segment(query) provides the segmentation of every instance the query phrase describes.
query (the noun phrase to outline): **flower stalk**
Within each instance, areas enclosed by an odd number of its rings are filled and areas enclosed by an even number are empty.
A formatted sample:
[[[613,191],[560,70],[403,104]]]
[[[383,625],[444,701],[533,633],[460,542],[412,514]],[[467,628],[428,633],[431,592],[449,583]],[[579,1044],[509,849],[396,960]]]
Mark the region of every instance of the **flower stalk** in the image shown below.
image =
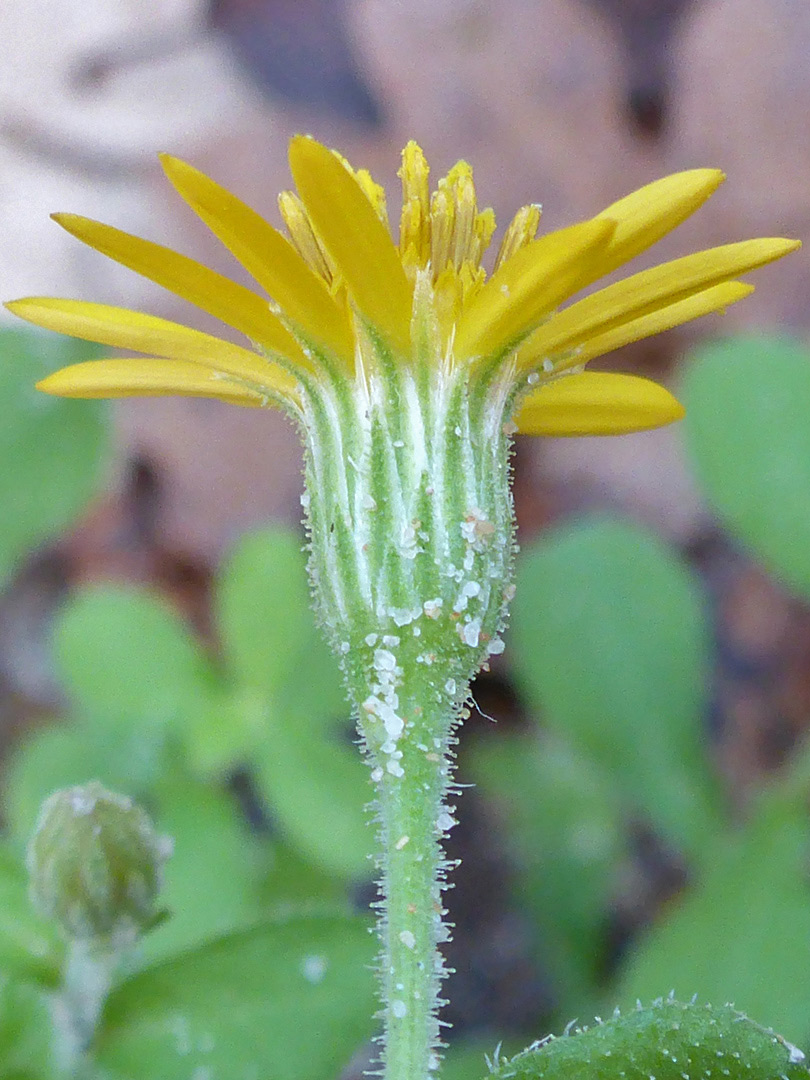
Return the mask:
[[[427,305],[416,308],[414,321],[421,348],[411,369],[389,364],[385,350],[369,333],[357,358],[362,367],[351,389],[342,382],[304,396],[307,490],[304,500],[311,543],[310,569],[321,620],[342,663],[376,793],[375,807],[380,845],[379,964],[385,1075],[390,1080],[425,1078],[438,1066],[440,982],[445,970],[439,947],[448,937],[441,900],[445,866],[441,840],[455,822],[447,801],[451,778],[453,731],[468,695],[470,680],[490,654],[500,651],[514,550],[514,522],[509,480],[510,434],[503,420],[510,393],[497,379],[480,386],[441,361]]]
[[[415,701],[402,712],[419,715],[412,727],[412,740],[402,741],[401,778],[384,771],[376,785],[380,849],[378,864],[380,872],[379,930],[381,942],[379,978],[384,1026],[383,1053],[385,1076],[391,1080],[409,1080],[426,1077],[439,1066],[439,1030],[440,984],[446,970],[440,948],[450,937],[441,898],[445,866],[441,842],[442,835],[455,823],[446,800],[451,769],[450,748],[453,717],[421,708]],[[419,750],[419,743],[435,748],[427,753]]]
[[[57,1037],[57,1058],[67,1074],[81,1080],[88,1065],[86,1055],[92,1041],[121,956],[121,951],[104,942],[81,939],[73,939],[68,942],[61,992],[54,999],[53,1012]]]

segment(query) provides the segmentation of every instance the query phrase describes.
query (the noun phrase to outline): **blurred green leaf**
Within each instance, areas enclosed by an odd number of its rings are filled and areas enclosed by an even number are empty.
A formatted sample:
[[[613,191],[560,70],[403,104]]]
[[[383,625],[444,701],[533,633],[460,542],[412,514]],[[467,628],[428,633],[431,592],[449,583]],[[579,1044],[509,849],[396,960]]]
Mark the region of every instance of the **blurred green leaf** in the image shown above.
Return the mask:
[[[228,735],[221,736],[212,727],[199,733],[195,753],[199,759],[224,760],[239,747],[255,767],[258,788],[286,838],[305,858],[328,873],[353,878],[367,876],[374,837],[363,808],[370,796],[367,770],[339,724],[348,729],[348,711],[336,664],[315,625],[299,538],[288,530],[275,527],[245,538],[221,574],[218,590],[219,622],[229,674],[236,686],[226,708]]]
[[[225,685],[216,688],[204,704],[187,715],[184,733],[185,746],[192,766],[202,774],[221,773],[266,755],[268,741],[279,722],[301,724],[313,739],[334,743],[349,711],[340,688],[336,686],[332,657],[314,648],[305,667],[301,664],[278,688],[274,696],[251,685]]]
[[[219,576],[216,598],[218,621],[229,671],[238,685],[260,691],[265,699],[272,699],[289,680],[301,681],[302,671],[318,680],[323,699],[319,712],[327,716],[345,709],[338,669],[315,624],[300,537],[287,528],[275,527],[244,537]]]
[[[262,852],[264,859],[259,887],[261,907],[268,918],[283,919],[298,915],[347,914],[351,909],[350,898],[343,882],[305,859],[292,847],[275,837],[263,845]]]
[[[172,839],[173,852],[165,867],[161,904],[170,910],[171,917],[143,940],[139,952],[149,961],[163,958],[253,923],[259,919],[258,884],[260,866],[258,839],[250,833],[234,799],[213,785],[176,774],[164,776],[152,792],[153,805],[148,806],[159,831]]]
[[[258,787],[285,836],[304,856],[329,873],[356,879],[368,877],[371,870],[369,855],[374,849],[374,833],[365,807],[372,797],[368,769],[362,762],[359,749],[346,738],[342,742],[336,730],[325,730],[305,705],[306,680],[302,680],[301,691],[297,701],[292,697],[266,718],[265,736],[255,755],[256,778]]]
[[[69,695],[81,709],[98,717],[109,728],[121,724],[181,728],[209,704],[215,680],[213,670],[182,619],[157,597],[132,587],[106,585],[90,587],[76,594],[61,612],[54,631],[55,656]]]
[[[11,835],[17,845],[25,846],[33,830],[42,803],[54,790],[97,779],[110,789],[142,799],[165,767],[163,733],[145,723],[131,730],[107,725],[96,718],[70,725],[63,723],[31,732],[16,746],[6,767],[4,782],[4,811]]]
[[[806,1046],[810,1041],[810,965],[807,958],[810,939],[810,881],[808,875],[810,848],[810,825],[806,805],[806,787],[799,795],[778,785],[762,796],[756,812],[747,827],[717,840],[715,853],[702,878],[645,933],[628,956],[616,992],[620,1000],[627,1002],[649,994],[652,987],[672,987],[680,994],[698,993],[704,999],[730,1002]]]
[[[596,987],[604,965],[605,923],[626,845],[620,796],[596,763],[578,754],[562,738],[501,734],[479,739],[465,756],[471,775],[484,794],[491,799],[505,826],[503,834],[512,850],[516,886],[523,909],[529,913],[538,931],[543,964],[552,979],[560,1011],[582,1010],[590,999],[595,1006]]]
[[[0,1075],[5,1080],[49,1080],[57,1075],[54,1056],[51,1013],[48,1001],[42,993],[32,986],[0,976]]]
[[[256,746],[265,736],[266,702],[254,691],[224,686],[217,688],[202,706],[188,714],[182,735],[190,767],[200,776],[219,776],[250,760]]]
[[[365,921],[356,917],[301,918],[270,924],[216,941],[198,950],[144,972],[122,985],[110,997],[96,1046],[98,1065],[115,1077],[137,1077],[141,1080],[184,1080],[196,1076],[243,1078],[247,1080],[306,1080],[337,1075],[361,1043],[372,1033],[375,982],[369,968],[375,945]]]
[[[787,338],[765,336],[733,339],[701,347],[687,370],[682,392],[686,408],[685,433],[699,483],[716,513],[733,535],[753,550],[772,571],[805,596],[810,596],[810,354],[804,345]]]
[[[538,1043],[510,1060],[500,1061],[490,1076],[498,1080],[620,1080],[707,1080],[719,1076],[732,1080],[806,1080],[808,1074],[802,1053],[728,1006],[716,1007],[660,1000],[648,1008],[639,1008],[561,1037]]]
[[[37,982],[51,987],[58,982],[62,947],[54,928],[37,916],[28,897],[28,875],[22,860],[3,842],[0,846],[0,971],[11,974],[16,978]],[[0,992],[0,1018],[2,1015],[2,992]],[[0,1062],[2,1059],[2,1046],[0,1046]]]
[[[659,539],[637,527],[611,520],[591,520],[552,533],[524,553],[519,562],[511,632],[512,653],[518,679],[532,705],[541,711],[543,722],[566,737],[578,751],[598,762],[632,807],[643,812],[668,840],[690,855],[699,853],[718,818],[717,796],[702,744],[702,722],[706,701],[708,630],[696,581]]]
[[[0,332],[0,396],[4,403],[0,437],[0,505],[3,509],[0,525],[0,582],[8,576],[19,556],[52,538],[71,524],[98,488],[107,441],[106,412],[103,404],[57,399],[35,390],[34,383],[57,367],[93,358],[98,352],[97,347],[70,339],[28,331],[3,328]]]
[[[310,726],[334,739],[335,721],[348,713],[337,667],[314,622],[300,538],[286,528],[276,527],[245,537],[219,575],[215,600],[229,686],[192,718],[187,731],[188,751],[196,768],[204,772],[226,769],[264,754],[276,718],[292,711]]]

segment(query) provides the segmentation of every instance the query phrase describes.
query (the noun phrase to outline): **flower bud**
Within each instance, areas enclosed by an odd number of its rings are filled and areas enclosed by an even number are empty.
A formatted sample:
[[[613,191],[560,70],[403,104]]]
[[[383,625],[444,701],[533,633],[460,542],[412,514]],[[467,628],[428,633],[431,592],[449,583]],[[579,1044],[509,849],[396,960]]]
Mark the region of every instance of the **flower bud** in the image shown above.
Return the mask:
[[[95,780],[84,785],[58,790],[45,801],[29,846],[27,860],[32,901],[43,915],[56,921],[65,937],[76,940],[102,940],[121,945],[130,943],[161,918],[157,906],[162,867],[171,850],[170,841],[158,835],[146,813],[130,799],[110,791]]]

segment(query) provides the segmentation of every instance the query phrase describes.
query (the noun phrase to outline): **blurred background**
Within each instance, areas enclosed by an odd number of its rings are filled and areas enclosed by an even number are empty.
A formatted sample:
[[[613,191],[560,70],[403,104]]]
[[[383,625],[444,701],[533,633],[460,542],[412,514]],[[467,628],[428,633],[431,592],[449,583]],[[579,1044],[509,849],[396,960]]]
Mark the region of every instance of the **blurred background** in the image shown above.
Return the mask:
[[[459,758],[464,794],[450,857],[463,859],[449,901],[456,925],[451,1018],[458,1047],[505,1034],[540,1036],[549,1025],[640,994],[723,995],[800,1042],[810,1037],[808,941],[807,770],[800,752],[810,718],[810,365],[802,346],[810,320],[810,263],[801,253],[755,275],[756,294],[727,313],[625,349],[602,364],[682,386],[693,420],[666,430],[617,439],[518,441],[515,478],[523,561],[514,628],[504,656],[481,678]],[[473,163],[481,205],[492,205],[502,223],[523,202],[542,201],[544,229],[570,224],[658,176],[692,166],[719,166],[730,177],[710,203],[655,249],[654,261],[758,234],[806,237],[810,220],[810,10],[803,0],[281,0],[35,0],[0,6],[0,278],[4,298],[51,293],[138,307],[211,330],[208,318],[81,245],[48,220],[52,210],[79,212],[176,248],[233,277],[239,270],[165,183],[155,154],[162,149],[189,159],[277,223],[276,194],[290,185],[285,149],[291,133],[308,131],[375,175],[397,207],[399,150],[416,137],[438,176],[461,156]],[[8,535],[0,541],[0,723],[10,844],[19,842],[41,789],[83,777],[82,753],[110,780],[149,800],[166,777],[150,756],[156,718],[178,720],[166,700],[138,705],[154,660],[133,610],[152,603],[226,683],[229,650],[221,597],[232,585],[234,551],[273,565],[280,528],[298,529],[302,462],[295,435],[280,415],[179,398],[96,405],[47,402],[30,391],[34,376],[86,351],[14,327],[6,315],[5,414],[0,423],[0,481]],[[186,717],[184,770],[234,804],[236,816],[288,852],[313,895],[371,896],[362,862],[329,865],[318,837],[301,840],[280,788],[296,771],[256,783],[242,684],[217,721]],[[92,643],[129,703],[125,754],[94,683]],[[60,738],[93,715],[92,733],[71,758]],[[244,554],[242,536],[259,528],[270,555]],[[112,636],[127,632],[121,655],[103,651]]]

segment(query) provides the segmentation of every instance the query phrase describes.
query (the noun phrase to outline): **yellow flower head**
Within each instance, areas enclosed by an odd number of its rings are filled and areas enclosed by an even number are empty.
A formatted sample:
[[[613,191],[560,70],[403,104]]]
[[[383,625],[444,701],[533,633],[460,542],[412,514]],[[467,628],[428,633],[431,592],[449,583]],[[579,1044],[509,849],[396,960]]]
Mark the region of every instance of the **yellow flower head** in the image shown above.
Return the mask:
[[[291,141],[290,162],[298,193],[284,192],[279,199],[286,237],[228,191],[186,163],[165,155],[162,166],[177,191],[267,294],[244,287],[169,249],[77,215],[55,214],[57,222],[82,241],[215,316],[248,340],[241,346],[164,319],[101,304],[50,298],[27,298],[7,305],[15,314],[44,327],[144,355],[82,363],[60,370],[38,384],[47,393],[76,397],[182,394],[214,397],[241,405],[278,405],[299,416],[302,391],[323,376],[363,380],[382,354],[401,367],[425,361],[449,371],[463,365],[473,380],[500,372],[508,384],[504,421],[512,417],[521,433],[562,435],[623,432],[657,426],[679,418],[682,408],[665,389],[645,379],[581,371],[591,358],[732,304],[753,289],[734,278],[796,249],[798,242],[781,239],[751,240],[710,249],[641,272],[561,308],[572,295],[644,251],[696,210],[724,179],[719,170],[690,170],[659,180],[614,203],[596,217],[535,239],[541,212],[535,204],[521,208],[504,233],[489,278],[481,262],[495,230],[494,212],[478,208],[471,167],[461,161],[430,192],[428,164],[413,141],[404,150],[401,171],[403,194],[398,247],[390,235],[384,193],[365,170],[354,171],[341,156],[306,136]]]

